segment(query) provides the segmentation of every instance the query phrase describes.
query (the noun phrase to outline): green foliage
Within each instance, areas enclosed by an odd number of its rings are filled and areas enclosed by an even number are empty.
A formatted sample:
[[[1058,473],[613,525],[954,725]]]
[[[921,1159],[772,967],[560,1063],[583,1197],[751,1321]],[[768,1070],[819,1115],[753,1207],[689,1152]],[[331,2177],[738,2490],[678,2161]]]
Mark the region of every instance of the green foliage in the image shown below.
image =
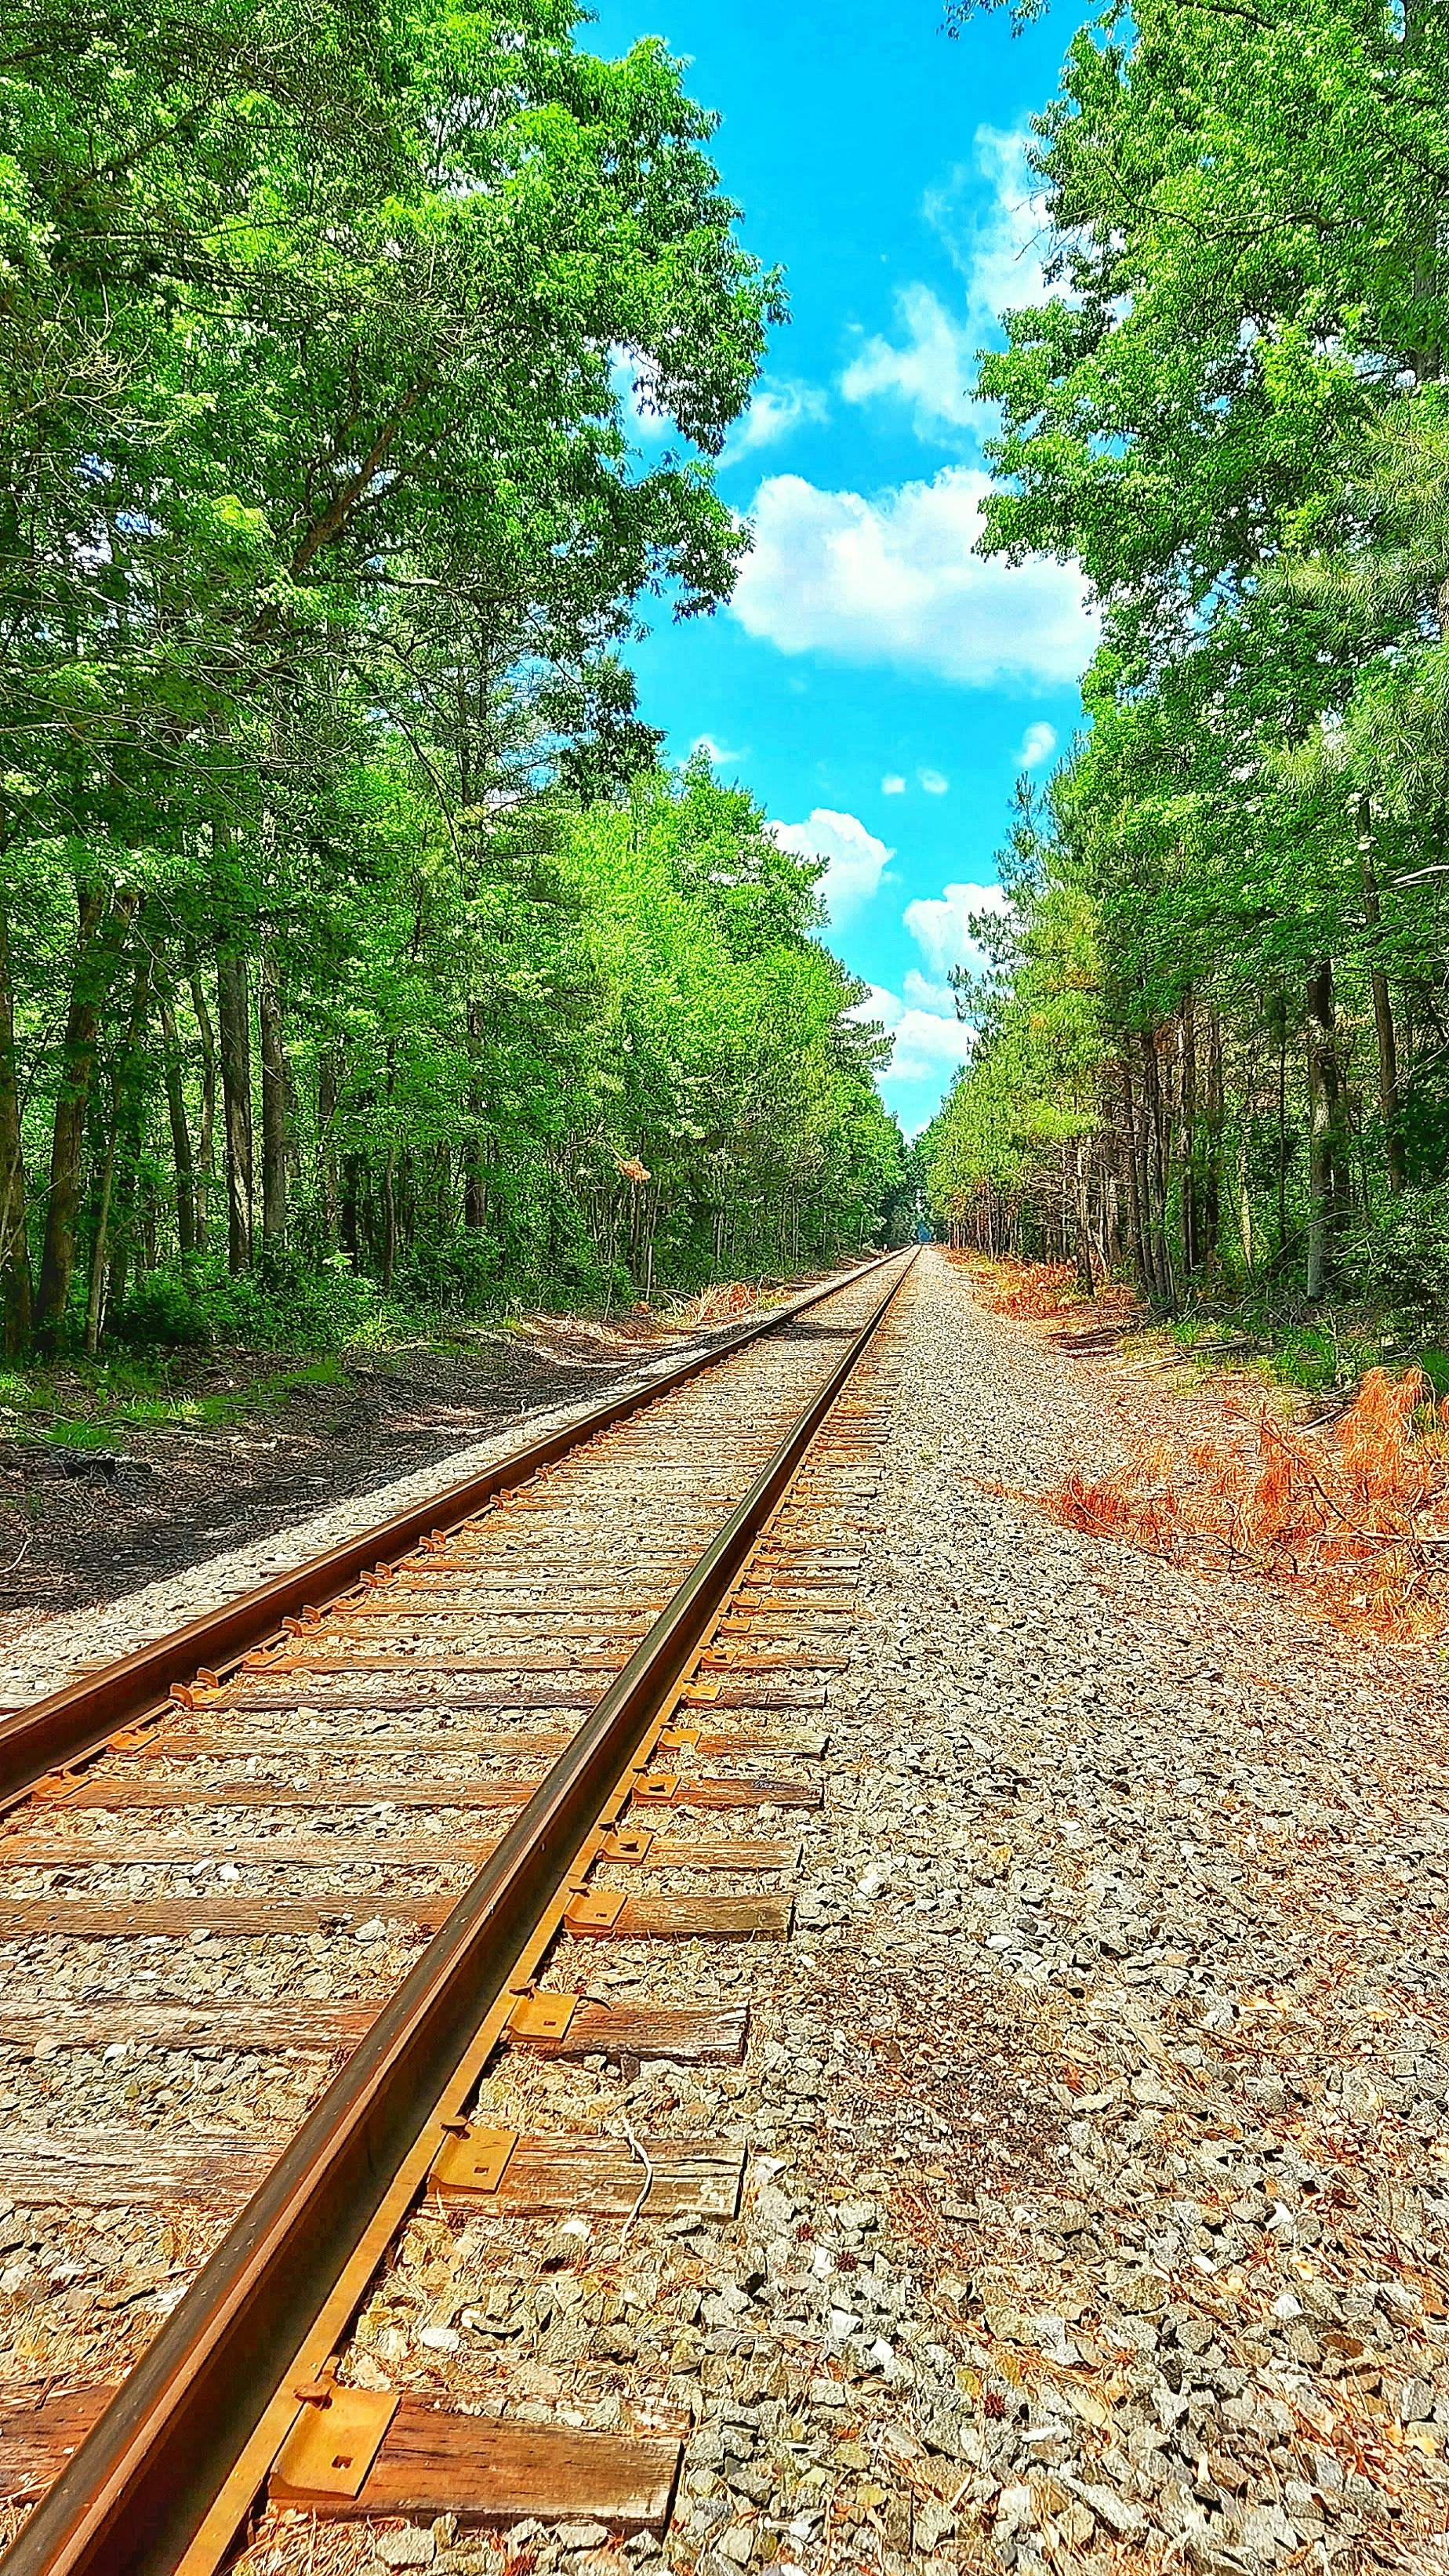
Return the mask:
[[[943,1221],[1108,1269],[1128,1265],[1166,1311],[1207,1296],[1362,1296],[1408,1316],[1449,1311],[1436,1192],[1449,1173],[1449,877],[1442,854],[1449,799],[1449,292],[1438,179],[1449,143],[1446,0],[1259,0],[1241,9],[1145,0],[1129,19],[1109,5],[1071,40],[1056,96],[1033,123],[1049,228],[1049,299],[1005,318],[1007,347],[982,359],[979,388],[1001,404],[986,545],[1014,559],[1040,551],[1081,563],[1101,611],[1101,644],[1084,687],[1089,722],[1032,820],[1033,853],[999,986],[984,997],[978,1053],[929,1144],[932,1199]],[[1095,971],[1042,973],[1055,919],[1075,905]]]
[[[1370,1220],[1357,1229],[1347,1250],[1352,1276],[1362,1296],[1413,1331],[1449,1317],[1449,1179],[1425,1187],[1408,1189],[1373,1210]]]
[[[970,1212],[989,1202],[1017,1202],[1037,1175],[1056,1174],[1097,1122],[1104,1039],[1097,917],[1086,888],[1059,861],[1046,828],[1050,813],[1022,782],[1011,844],[1000,862],[1006,909],[974,920],[973,930],[991,961],[985,978],[954,975],[959,1008],[974,1021],[977,1032],[972,1058],[920,1143],[919,1151],[931,1212],[946,1229],[963,1226]]]
[[[713,126],[656,40],[608,63],[582,49],[567,0],[512,0],[489,14],[430,0],[247,0],[23,0],[0,43],[0,832],[0,1267],[5,1349],[220,1336],[345,1338],[380,1300],[468,1303],[552,1292],[609,1299],[742,1266],[792,1265],[869,1239],[901,1170],[901,1142],[872,1095],[868,1044],[844,1018],[859,991],[816,943],[813,879],[701,765],[667,782],[619,652],[642,594],[668,589],[685,615],[726,599],[746,538],[713,487],[713,459],[748,397],[781,288],[744,248],[706,148]],[[638,402],[671,433],[645,460],[629,432]]]
[[[113,1328],[116,1341],[137,1352],[195,1349],[221,1343],[260,1349],[325,1351],[345,1348],[365,1340],[379,1313],[378,1288],[337,1255],[315,1271],[297,1264],[232,1277],[217,1257],[191,1262],[184,1273],[160,1269],[139,1278]]]

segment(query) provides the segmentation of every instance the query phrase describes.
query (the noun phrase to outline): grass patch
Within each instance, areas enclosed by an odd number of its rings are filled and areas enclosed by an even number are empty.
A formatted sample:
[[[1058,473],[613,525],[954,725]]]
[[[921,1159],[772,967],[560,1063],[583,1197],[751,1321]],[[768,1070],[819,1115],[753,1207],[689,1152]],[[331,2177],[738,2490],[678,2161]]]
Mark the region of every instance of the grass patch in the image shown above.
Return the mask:
[[[1319,1397],[1355,1393],[1371,1370],[1384,1367],[1398,1374],[1417,1366],[1438,1395],[1449,1391],[1449,1352],[1405,1327],[1403,1319],[1387,1318],[1361,1303],[1326,1304],[1311,1310],[1254,1299],[1197,1306],[1158,1328],[1204,1376],[1228,1367],[1258,1376],[1265,1385]]]
[[[36,1372],[26,1378],[12,1371],[0,1379],[0,1424],[8,1414],[10,1435],[29,1445],[46,1445],[84,1451],[123,1445],[127,1433],[218,1427],[279,1408],[299,1388],[343,1384],[346,1367],[335,1352],[305,1364],[203,1392],[171,1391],[162,1382],[168,1364],[149,1368],[138,1362],[107,1364],[90,1371]]]

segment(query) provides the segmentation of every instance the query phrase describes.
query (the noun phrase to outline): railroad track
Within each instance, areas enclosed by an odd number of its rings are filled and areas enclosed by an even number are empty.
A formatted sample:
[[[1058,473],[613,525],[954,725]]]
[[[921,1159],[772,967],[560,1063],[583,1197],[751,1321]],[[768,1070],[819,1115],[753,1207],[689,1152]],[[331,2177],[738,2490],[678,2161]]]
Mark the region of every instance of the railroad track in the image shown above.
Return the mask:
[[[534,2516],[658,2534],[669,2520],[687,2425],[605,2322],[604,2409],[500,2411],[495,2387],[514,2309],[569,2316],[596,2277],[608,2309],[630,2238],[732,2222],[741,2207],[744,2148],[689,2127],[687,2097],[641,2135],[623,2101],[641,2067],[726,2068],[742,2061],[750,2010],[738,1950],[787,1935],[798,1831],[822,1805],[820,1707],[848,1630],[859,1553],[851,1543],[887,1417],[870,1387],[872,1338],[911,1262],[893,1255],[490,1470],[487,1476],[13,1718],[0,1729],[0,1941],[10,1957],[0,2028],[15,2074],[0,2135],[0,2300],[25,2313],[0,2411],[0,2486],[15,2523],[6,2576],[208,2576],[268,2506],[363,2521],[390,2515],[509,2527]],[[455,2287],[416,2343],[389,2318],[412,2315],[430,2267]]]

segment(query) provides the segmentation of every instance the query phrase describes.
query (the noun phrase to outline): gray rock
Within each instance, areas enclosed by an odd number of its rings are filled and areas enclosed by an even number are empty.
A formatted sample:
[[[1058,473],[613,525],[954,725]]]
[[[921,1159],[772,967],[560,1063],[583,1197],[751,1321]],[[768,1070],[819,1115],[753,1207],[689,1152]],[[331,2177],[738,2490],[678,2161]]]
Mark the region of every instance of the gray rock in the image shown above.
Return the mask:
[[[387,2567],[393,2569],[416,2568],[431,2565],[436,2555],[436,2542],[432,2529],[409,2526],[398,2531],[376,2533],[372,2543],[377,2557]]]

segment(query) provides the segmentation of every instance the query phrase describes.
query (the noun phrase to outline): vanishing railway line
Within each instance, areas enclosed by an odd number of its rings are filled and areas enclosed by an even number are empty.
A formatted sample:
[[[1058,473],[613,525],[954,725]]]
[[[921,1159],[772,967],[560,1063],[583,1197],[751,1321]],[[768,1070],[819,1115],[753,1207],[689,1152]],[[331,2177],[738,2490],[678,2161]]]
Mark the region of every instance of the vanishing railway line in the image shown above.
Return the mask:
[[[680,2469],[678,2433],[485,2416],[465,2370],[456,2405],[389,2383],[387,2328],[367,2332],[401,2230],[422,2204],[446,2225],[565,2224],[731,2218],[740,2203],[744,2150],[707,2136],[638,2136],[626,2117],[553,2132],[524,2125],[532,2081],[551,2065],[737,2064],[749,2014],[735,1974],[698,1963],[790,1929],[791,1820],[820,1805],[821,1732],[785,1720],[819,1705],[848,1628],[858,1555],[849,1542],[884,1421],[857,1369],[911,1259],[895,1255],[508,1460],[481,1479],[0,1726],[0,1942],[10,1949],[0,2042],[33,2070],[63,2052],[78,2071],[63,2127],[12,2097],[0,2149],[0,2209],[40,2212],[39,2268],[86,2288],[36,2329],[31,2377],[3,2401],[2,2489],[28,2515],[4,2562],[12,2576],[216,2568],[265,2502],[360,2519],[394,2513],[510,2525],[530,2515],[581,2515],[615,2529],[662,2528]],[[114,2073],[145,2052],[195,2052],[191,2091],[142,2090],[119,2124]],[[127,2299],[106,2270],[141,2235],[171,2248],[158,2293]]]

